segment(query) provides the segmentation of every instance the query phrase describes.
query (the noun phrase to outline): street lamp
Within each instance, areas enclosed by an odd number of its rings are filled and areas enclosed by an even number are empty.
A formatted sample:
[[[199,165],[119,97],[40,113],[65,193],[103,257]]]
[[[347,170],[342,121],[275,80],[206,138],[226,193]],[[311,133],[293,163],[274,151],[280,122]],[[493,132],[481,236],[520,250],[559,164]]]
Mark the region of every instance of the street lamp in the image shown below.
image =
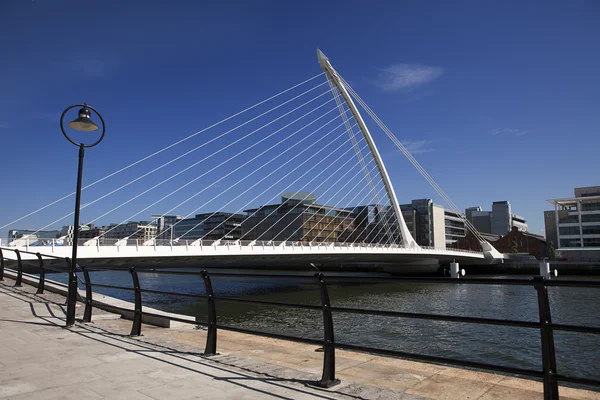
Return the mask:
[[[68,141],[79,148],[79,154],[76,195],[74,215],[72,255],[69,267],[68,292],[67,301],[66,326],[72,326],[75,321],[75,312],[77,297],[77,277],[75,272],[77,264],[77,253],[79,230],[79,221],[81,190],[82,182],[83,161],[85,148],[93,147],[100,143],[104,138],[106,127],[102,116],[92,107],[86,104],[74,104],[65,109],[60,118],[60,126],[63,134]],[[98,130],[99,126],[94,123],[91,118],[90,110],[94,112],[99,118],[102,124],[102,132],[99,139],[95,142],[88,145],[74,141],[67,133],[64,126],[64,118],[68,111],[77,107],[81,107],[78,113],[78,118],[68,123],[68,127],[77,131],[90,132]]]

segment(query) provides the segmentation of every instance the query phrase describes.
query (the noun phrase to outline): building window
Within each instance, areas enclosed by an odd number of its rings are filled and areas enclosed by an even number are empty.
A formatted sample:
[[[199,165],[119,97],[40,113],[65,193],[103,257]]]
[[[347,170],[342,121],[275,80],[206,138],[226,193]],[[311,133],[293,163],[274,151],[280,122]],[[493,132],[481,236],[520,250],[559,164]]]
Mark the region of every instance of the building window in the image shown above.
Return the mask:
[[[582,211],[593,211],[600,210],[600,202],[597,202],[593,203],[582,203]]]
[[[572,235],[579,235],[580,233],[579,227],[559,227],[559,233],[561,236]]]
[[[600,238],[584,238],[584,247],[600,247]]]
[[[582,215],[582,222],[600,222],[600,214],[584,214],[586,215]]]
[[[559,213],[559,223],[579,223],[579,216],[577,215],[562,215],[562,217]]]
[[[580,239],[561,239],[560,242],[560,247],[581,247],[581,244]]]
[[[600,234],[600,226],[582,226],[582,233],[585,234]]]

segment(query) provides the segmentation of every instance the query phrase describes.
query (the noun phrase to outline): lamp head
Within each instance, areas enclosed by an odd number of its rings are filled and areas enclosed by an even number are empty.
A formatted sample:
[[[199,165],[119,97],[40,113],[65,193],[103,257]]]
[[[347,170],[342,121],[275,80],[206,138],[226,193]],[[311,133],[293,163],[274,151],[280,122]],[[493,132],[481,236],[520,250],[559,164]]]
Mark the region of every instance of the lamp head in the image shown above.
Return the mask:
[[[98,130],[99,128],[91,119],[90,114],[90,110],[85,106],[79,110],[78,118],[68,123],[69,127],[76,130],[81,131],[89,132]]]

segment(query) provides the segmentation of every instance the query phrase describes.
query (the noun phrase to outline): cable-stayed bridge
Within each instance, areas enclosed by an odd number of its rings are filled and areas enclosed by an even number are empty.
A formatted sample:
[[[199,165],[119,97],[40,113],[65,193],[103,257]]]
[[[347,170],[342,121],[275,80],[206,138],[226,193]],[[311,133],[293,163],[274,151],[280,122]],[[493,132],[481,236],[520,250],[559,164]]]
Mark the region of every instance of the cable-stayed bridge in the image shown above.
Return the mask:
[[[80,210],[89,225],[115,215],[129,215],[119,223],[106,226],[95,235],[79,238],[77,251],[79,264],[122,265],[168,265],[287,266],[317,264],[375,264],[392,266],[398,272],[429,271],[454,260],[464,264],[499,263],[503,258],[463,216],[465,226],[479,240],[483,253],[455,249],[423,247],[418,244],[404,218],[387,170],[359,107],[365,112],[430,184],[452,210],[462,215],[458,208],[418,162],[336,70],[322,51],[317,51],[322,73],[295,85],[85,186],[84,193],[95,193]],[[37,252],[47,263],[57,263],[70,256],[72,241],[68,235],[55,240],[38,240],[35,234],[70,219],[73,213],[61,214],[61,204],[75,194],[69,194],[0,227],[4,229],[35,215],[47,215],[49,222],[28,237],[2,244],[4,259],[15,260],[14,249],[23,260],[38,260]],[[130,220],[151,214],[153,219],[129,231],[123,230]],[[174,215],[180,216],[167,226],[159,222]],[[156,159],[158,166],[149,166]],[[143,166],[138,175],[133,172]],[[287,194],[279,201],[282,192]]]

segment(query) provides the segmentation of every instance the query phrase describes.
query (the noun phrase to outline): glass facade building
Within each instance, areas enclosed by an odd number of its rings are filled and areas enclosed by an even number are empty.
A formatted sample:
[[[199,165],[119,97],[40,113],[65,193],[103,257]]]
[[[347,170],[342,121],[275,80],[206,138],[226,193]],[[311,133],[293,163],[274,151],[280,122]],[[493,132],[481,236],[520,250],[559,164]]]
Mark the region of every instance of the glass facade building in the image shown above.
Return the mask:
[[[548,200],[548,202],[554,205],[555,209],[552,216],[551,212],[545,212],[545,217],[546,231],[548,240],[555,239],[557,243],[556,247],[563,249],[582,248],[593,248],[600,249],[600,186],[576,188],[574,190],[575,197],[559,199]]]

